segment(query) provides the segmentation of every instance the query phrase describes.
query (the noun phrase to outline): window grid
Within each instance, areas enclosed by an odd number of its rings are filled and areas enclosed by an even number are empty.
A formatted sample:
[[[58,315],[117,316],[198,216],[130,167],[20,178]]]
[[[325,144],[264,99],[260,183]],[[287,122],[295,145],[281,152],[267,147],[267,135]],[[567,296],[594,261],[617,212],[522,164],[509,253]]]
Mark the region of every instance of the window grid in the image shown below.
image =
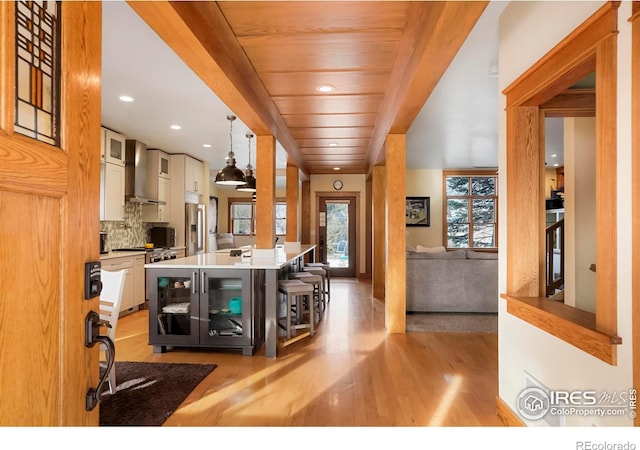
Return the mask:
[[[244,236],[255,235],[256,231],[256,211],[255,202],[247,200],[239,200],[229,199],[229,219],[231,232],[235,235],[240,235]],[[286,202],[277,200],[275,210],[276,214],[275,216],[276,236],[282,236],[286,235]]]
[[[446,248],[463,248],[493,250],[497,249],[497,207],[498,203],[497,176],[493,173],[479,171],[465,173],[445,172],[443,176],[444,215],[446,219],[444,230],[444,242]]]

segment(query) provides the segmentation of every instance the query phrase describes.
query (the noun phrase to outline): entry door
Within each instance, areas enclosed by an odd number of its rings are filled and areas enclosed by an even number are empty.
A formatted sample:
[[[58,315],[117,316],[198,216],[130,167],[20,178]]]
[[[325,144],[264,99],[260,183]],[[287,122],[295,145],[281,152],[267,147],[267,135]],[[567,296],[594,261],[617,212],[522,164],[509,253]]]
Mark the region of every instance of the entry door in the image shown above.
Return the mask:
[[[44,2],[0,2],[0,135],[0,426],[94,426],[98,424],[99,408],[85,412],[85,396],[89,387],[97,387],[99,367],[99,347],[87,349],[84,344],[84,318],[90,310],[98,311],[99,299],[84,300],[84,263],[99,259],[99,226],[101,45],[101,2],[64,2],[53,15],[61,17],[60,47],[61,65],[50,72],[50,52],[57,44],[47,36],[52,11],[44,10]],[[60,90],[55,94],[60,100],[59,107],[51,106],[50,87],[52,77],[61,77]],[[22,36],[36,35],[16,44],[16,22]],[[16,82],[16,48],[22,65]],[[49,114],[58,114],[58,119],[51,119]],[[30,76],[23,77],[25,67]]]
[[[357,246],[356,231],[356,197],[327,197],[319,197],[319,213],[317,218],[319,242],[318,247],[321,261],[328,262],[331,267],[331,275],[341,277],[356,277]]]

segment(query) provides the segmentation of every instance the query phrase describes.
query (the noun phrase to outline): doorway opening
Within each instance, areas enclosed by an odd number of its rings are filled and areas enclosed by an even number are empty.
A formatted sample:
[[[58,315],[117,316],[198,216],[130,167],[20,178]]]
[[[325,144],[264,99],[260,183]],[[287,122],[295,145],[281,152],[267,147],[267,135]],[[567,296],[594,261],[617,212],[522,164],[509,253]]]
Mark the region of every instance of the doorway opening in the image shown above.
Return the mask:
[[[320,196],[318,203],[318,215],[317,219],[318,229],[318,247],[320,260],[330,264],[332,276],[345,277],[356,277],[357,248],[356,233],[357,225],[356,221],[357,197],[353,196]]]

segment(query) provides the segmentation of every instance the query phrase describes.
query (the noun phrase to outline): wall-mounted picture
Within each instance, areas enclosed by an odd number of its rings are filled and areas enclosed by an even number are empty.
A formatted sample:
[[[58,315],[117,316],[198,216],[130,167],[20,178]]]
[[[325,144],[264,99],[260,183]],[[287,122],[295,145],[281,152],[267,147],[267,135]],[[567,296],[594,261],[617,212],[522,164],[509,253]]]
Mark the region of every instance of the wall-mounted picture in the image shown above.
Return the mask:
[[[423,226],[427,227],[430,226],[430,197],[406,197],[406,226]]]

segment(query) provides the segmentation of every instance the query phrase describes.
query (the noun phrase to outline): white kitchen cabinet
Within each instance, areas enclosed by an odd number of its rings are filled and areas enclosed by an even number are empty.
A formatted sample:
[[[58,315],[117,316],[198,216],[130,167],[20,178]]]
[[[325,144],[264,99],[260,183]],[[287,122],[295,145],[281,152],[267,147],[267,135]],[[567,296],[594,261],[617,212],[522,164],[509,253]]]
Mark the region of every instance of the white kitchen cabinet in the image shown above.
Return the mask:
[[[145,261],[145,254],[140,255],[101,259],[101,268],[108,271],[117,271],[123,269],[127,269],[122,301],[120,308],[120,313],[125,312],[144,303],[146,299],[145,276],[145,271],[144,267]]]
[[[167,223],[170,219],[170,195],[172,182],[169,176],[170,172],[170,155],[157,149],[147,150],[149,152],[147,178],[147,191],[151,197],[165,203],[165,204],[154,205],[142,204],[142,222]]]
[[[203,173],[204,166],[202,162],[188,156],[185,156],[185,191],[192,192],[200,194],[204,192]]]
[[[163,151],[158,149],[147,149],[148,155],[147,161],[148,165],[147,170],[148,180],[152,180],[156,177],[167,179],[171,179],[171,159],[170,155]],[[154,189],[152,185],[148,185],[150,189]]]
[[[125,136],[108,129],[104,129],[104,145],[106,162],[124,167],[125,165],[125,146],[126,140]]]
[[[124,221],[125,197],[125,170],[124,166],[108,163],[101,164],[100,195],[100,220],[107,221]]]

